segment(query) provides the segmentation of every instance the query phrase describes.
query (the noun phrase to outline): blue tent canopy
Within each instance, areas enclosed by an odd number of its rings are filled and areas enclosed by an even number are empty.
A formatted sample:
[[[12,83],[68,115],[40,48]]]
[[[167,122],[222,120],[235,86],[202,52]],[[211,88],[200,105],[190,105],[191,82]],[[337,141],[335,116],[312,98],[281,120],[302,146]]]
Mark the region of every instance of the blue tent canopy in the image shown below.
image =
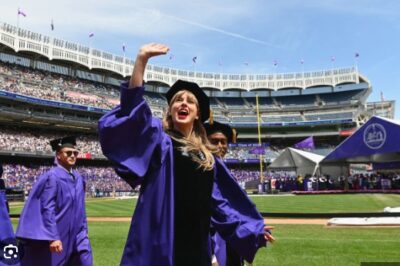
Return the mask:
[[[322,163],[383,163],[400,161],[400,123],[393,120],[375,116],[374,116],[361,127],[339,145],[329,154],[325,157]]]

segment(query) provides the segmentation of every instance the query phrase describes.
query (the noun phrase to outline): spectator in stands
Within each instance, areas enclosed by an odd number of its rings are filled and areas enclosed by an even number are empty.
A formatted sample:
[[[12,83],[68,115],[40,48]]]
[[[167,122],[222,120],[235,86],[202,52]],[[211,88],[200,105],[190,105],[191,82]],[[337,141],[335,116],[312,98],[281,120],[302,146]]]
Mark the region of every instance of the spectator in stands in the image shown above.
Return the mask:
[[[160,44],[150,44],[142,46],[136,59],[130,82],[121,85],[121,105],[101,118],[99,122],[99,134],[103,151],[107,157],[117,165],[117,172],[122,176],[144,183],[136,209],[121,263],[123,265],[161,265],[165,266],[196,265],[212,265],[209,249],[209,232],[211,217],[215,228],[224,238],[232,240],[236,247],[247,260],[252,261],[258,248],[271,239],[269,234],[265,231],[263,219],[253,205],[242,191],[221,161],[214,158],[202,124],[209,116],[209,99],[197,84],[179,80],[171,87],[166,96],[169,104],[168,110],[163,121],[164,129],[158,119],[153,118],[150,109],[143,97],[143,77],[147,62],[152,57],[167,53],[169,48]]]
[[[5,194],[6,192],[6,188],[4,180],[2,179],[3,171],[3,167],[0,163],[0,191],[4,191]],[[7,200],[5,197],[6,208],[7,206],[7,211],[9,214],[9,205]]]
[[[57,165],[39,177],[31,192],[22,212],[16,235],[22,242],[24,249],[24,255],[20,265],[65,265],[72,266],[77,265],[92,266],[92,253],[88,235],[85,207],[85,202],[84,181],[80,174],[76,171],[72,169],[76,162],[78,151],[76,148],[76,141],[74,137],[67,137],[51,141],[52,148],[56,153],[55,161]]]
[[[4,190],[6,189],[4,180],[2,179],[3,171],[3,167],[4,166],[0,165],[0,190]]]

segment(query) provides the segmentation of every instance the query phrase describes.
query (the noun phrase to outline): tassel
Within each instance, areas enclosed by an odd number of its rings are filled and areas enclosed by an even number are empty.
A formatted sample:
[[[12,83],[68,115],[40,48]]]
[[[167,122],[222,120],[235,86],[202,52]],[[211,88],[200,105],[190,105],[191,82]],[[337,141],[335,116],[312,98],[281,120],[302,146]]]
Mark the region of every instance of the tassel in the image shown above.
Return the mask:
[[[210,109],[210,113],[209,122],[210,125],[213,125],[214,121],[214,117],[213,110]]]
[[[236,129],[232,129],[232,143],[236,143],[237,141],[237,133]]]

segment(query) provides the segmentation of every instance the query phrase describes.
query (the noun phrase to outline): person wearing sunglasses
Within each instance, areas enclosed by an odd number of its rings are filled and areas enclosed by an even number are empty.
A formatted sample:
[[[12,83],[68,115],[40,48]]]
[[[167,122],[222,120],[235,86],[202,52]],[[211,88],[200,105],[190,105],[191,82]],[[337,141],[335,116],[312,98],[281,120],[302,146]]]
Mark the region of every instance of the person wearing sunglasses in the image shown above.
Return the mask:
[[[22,256],[21,265],[77,265],[88,266],[92,265],[92,252],[90,242],[88,238],[88,232],[85,207],[85,186],[83,178],[77,171],[73,169],[76,163],[79,152],[76,148],[76,141],[75,137],[70,136],[50,141],[50,145],[55,153],[55,166],[40,176],[34,185],[22,212],[19,222],[16,235],[22,243],[24,256]]]
[[[238,134],[235,129],[232,128],[227,124],[220,123],[212,120],[205,123],[204,126],[208,138],[211,144],[212,144],[218,148],[218,156],[223,159],[227,153],[229,148],[229,143],[236,143],[236,141]],[[226,242],[212,227],[211,233],[212,237],[213,257],[213,262],[212,266],[241,266],[245,265],[244,258],[240,256],[238,252],[233,248],[229,242]],[[275,239],[271,234],[272,227],[266,227],[269,232],[269,238],[268,240],[272,243]]]

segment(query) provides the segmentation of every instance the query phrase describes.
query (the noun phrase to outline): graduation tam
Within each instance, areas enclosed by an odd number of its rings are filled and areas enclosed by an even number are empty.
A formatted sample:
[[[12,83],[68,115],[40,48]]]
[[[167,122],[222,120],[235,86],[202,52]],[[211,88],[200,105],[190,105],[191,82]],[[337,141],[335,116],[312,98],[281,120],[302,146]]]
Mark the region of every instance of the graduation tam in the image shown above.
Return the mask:
[[[215,121],[212,123],[205,123],[204,125],[207,135],[208,136],[209,136],[215,133],[220,132],[225,135],[229,143],[235,143],[237,135],[236,130],[232,129],[229,125],[221,123]]]
[[[166,97],[169,104],[176,93],[182,90],[186,90],[189,91],[194,94],[198,102],[200,111],[201,119],[199,119],[203,122],[204,122],[209,118],[210,114],[210,107],[209,99],[208,97],[200,87],[195,83],[181,80],[177,80],[171,87],[167,93],[166,92]]]
[[[76,137],[74,136],[67,136],[67,137],[51,140],[50,143],[51,146],[53,151],[58,151],[63,148],[66,147],[71,148],[75,148],[76,144]]]

